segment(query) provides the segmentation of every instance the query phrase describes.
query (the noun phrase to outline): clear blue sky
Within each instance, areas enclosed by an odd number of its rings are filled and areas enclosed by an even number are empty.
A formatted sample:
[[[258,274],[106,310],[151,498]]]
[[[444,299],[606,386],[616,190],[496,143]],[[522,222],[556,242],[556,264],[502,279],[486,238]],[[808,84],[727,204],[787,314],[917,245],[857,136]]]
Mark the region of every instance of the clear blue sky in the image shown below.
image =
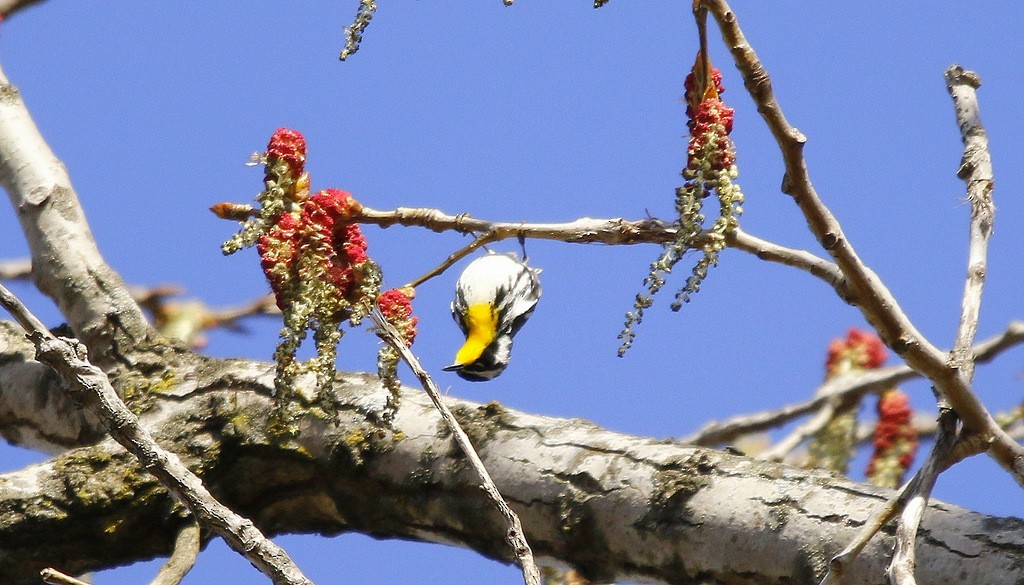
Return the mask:
[[[0,25],[0,61],[70,173],[104,255],[129,283],[177,283],[214,306],[253,299],[267,290],[254,252],[223,258],[218,246],[235,228],[206,211],[210,203],[249,200],[261,187],[262,172],[243,165],[280,125],[306,133],[314,189],[338,186],[372,207],[423,206],[495,220],[567,221],[582,217],[669,217],[684,158],[683,82],[698,43],[687,2],[614,0],[596,12],[586,0],[551,2],[382,2],[359,53],[343,64],[336,57],[357,2],[209,3],[191,11],[176,3],[150,3],[142,10],[124,3],[48,1]],[[954,338],[965,267],[968,213],[962,183],[955,175],[962,149],[942,74],[953,61],[980,72],[980,101],[995,164],[998,210],[979,336],[988,337],[1023,315],[1019,283],[1024,234],[1021,91],[1023,38],[1016,4],[736,2],[733,9],[769,71],[787,117],[810,138],[806,151],[812,179],[864,259],[881,275],[921,331],[943,348]],[[622,319],[658,249],[652,246],[611,247],[529,242],[531,261],[543,269],[544,299],[518,338],[509,370],[490,384],[470,384],[438,372],[452,395],[549,415],[585,418],[617,431],[657,437],[684,436],[709,419],[778,407],[808,397],[820,381],[827,342],[864,320],[825,285],[800,272],[727,250],[695,300],[676,315],[668,310],[677,273],[640,327],[634,348],[624,360],[615,356]],[[458,549],[346,537],[291,536],[278,539],[317,583],[404,582],[451,584],[521,582],[517,571]],[[817,251],[794,204],[780,192],[781,158],[716,36],[711,57],[725,71],[726,99],[735,109],[741,184],[748,198],[741,225],[755,235]],[[398,227],[367,230],[371,250],[392,286],[414,279],[466,242],[461,236]],[[994,463],[979,456],[939,478],[938,497],[983,512],[1020,516],[1018,488]],[[456,272],[422,286],[415,304],[422,331],[414,349],[432,371],[449,363],[461,339],[447,309]],[[977,372],[977,389],[992,410],[1006,410],[1021,401],[1022,350],[1015,350]],[[217,542],[203,555],[185,585],[267,582]],[[252,336],[215,332],[208,350],[214,355],[270,359],[279,325],[265,320],[251,322]],[[342,340],[340,368],[373,369],[377,339],[357,329]],[[12,210],[0,211],[0,258],[27,254]],[[152,563],[100,574],[97,584],[146,582],[156,570]],[[51,304],[22,285],[15,289],[52,325],[61,321]],[[934,408],[927,384],[905,386],[921,409]],[[3,469],[19,469],[32,455],[5,447]]]

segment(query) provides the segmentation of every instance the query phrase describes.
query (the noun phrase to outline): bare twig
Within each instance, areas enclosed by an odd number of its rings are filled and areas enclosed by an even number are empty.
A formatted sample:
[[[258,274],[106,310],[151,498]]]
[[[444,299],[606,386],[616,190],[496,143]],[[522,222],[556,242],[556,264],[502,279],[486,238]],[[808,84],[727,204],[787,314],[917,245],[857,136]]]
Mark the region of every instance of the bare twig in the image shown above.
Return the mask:
[[[0,302],[25,330],[37,349],[37,359],[55,370],[67,384],[70,392],[103,420],[113,438],[139,459],[143,467],[152,474],[205,525],[222,537],[234,549],[278,585],[312,585],[283,550],[268,539],[247,519],[235,513],[212,496],[198,477],[187,468],[175,454],[160,447],[146,429],[140,425],[138,418],[120,399],[103,371],[89,363],[85,349],[78,340],[53,336],[26,307],[4,287],[0,284]]]
[[[677,229],[675,225],[653,218],[641,220],[582,218],[571,222],[551,223],[503,222],[472,218],[468,214],[452,215],[431,208],[398,208],[386,212],[363,207],[362,212],[354,221],[386,228],[395,225],[426,228],[436,232],[453,231],[465,234],[484,234],[488,242],[514,238],[545,239],[573,243],[598,243],[612,245],[661,244],[675,241]],[[802,269],[827,282],[830,286],[844,288],[842,273],[836,265],[806,251],[789,248],[761,239],[737,229],[727,242],[730,247],[753,254],[764,260],[771,261]],[[707,235],[703,234],[694,241],[696,246],[704,245]]]
[[[469,254],[483,246],[496,240],[492,233],[488,232],[476,238],[468,245],[453,253],[443,262],[437,267],[420,277],[406,284],[403,288],[407,288],[414,289],[430,279],[441,274],[454,264]]]
[[[831,400],[848,397],[853,400],[865,395],[922,376],[907,365],[901,365],[839,376],[828,381],[815,392],[814,398],[804,402],[788,405],[773,411],[743,415],[721,422],[711,422],[692,435],[682,438],[683,442],[699,445],[711,446],[731,441],[743,435],[775,428],[810,412],[816,411]],[[1024,342],[1024,321],[1012,321],[1003,332],[974,346],[974,360],[978,363],[987,363],[1003,352]]]
[[[31,261],[28,259],[18,259],[16,260],[10,260],[0,261],[0,280],[19,280],[31,278]]]
[[[27,333],[38,332],[44,332],[49,335],[49,332],[45,325],[21,303],[19,299],[4,286],[0,284],[0,306],[3,306]]]
[[[40,573],[40,577],[44,583],[52,585],[89,585],[89,584],[51,568],[44,568]]]
[[[194,565],[201,548],[201,532],[199,524],[195,522],[191,522],[181,529],[177,536],[171,556],[151,582],[150,585],[179,585],[184,578]]]
[[[968,380],[972,380],[974,368],[970,347],[976,333],[979,319],[981,300],[986,271],[988,242],[993,229],[995,209],[992,194],[994,183],[991,159],[988,148],[987,134],[981,123],[976,91],[981,83],[978,75],[954,64],[945,73],[947,87],[952,97],[964,147],[961,163],[957,173],[966,183],[967,197],[971,205],[971,214],[967,278],[965,282],[960,322],[955,343],[950,355],[951,366],[960,368]]]
[[[856,304],[856,299],[853,292],[849,289],[844,275],[837,265],[814,254],[804,250],[790,248],[756,237],[738,228],[727,237],[727,246],[755,255],[762,260],[778,263],[800,269],[820,279],[833,288],[841,299],[850,304]]]
[[[914,576],[916,534],[936,480],[952,451],[957,435],[957,417],[953,411],[945,410],[940,413],[937,439],[927,460],[915,476],[912,487],[908,487],[909,496],[904,506],[897,529],[895,551],[888,569],[888,577],[892,585],[917,585]]]
[[[967,277],[965,281],[960,320],[954,346],[949,355],[949,365],[960,370],[969,384],[973,378],[975,368],[974,355],[971,346],[977,331],[986,270],[988,242],[993,228],[995,207],[991,197],[994,183],[986,133],[982,127],[975,89],[980,86],[980,80],[976,74],[954,64],[945,73],[947,87],[953,99],[957,120],[965,147],[958,175],[967,183],[967,193],[971,206],[971,215]],[[916,564],[914,551],[918,527],[939,472],[939,466],[952,446],[956,431],[957,415],[946,408],[944,396],[940,403],[939,435],[931,455],[918,474],[921,479],[906,504],[897,527],[895,552],[888,569],[888,577],[892,585],[916,585],[914,574]]]
[[[803,153],[806,137],[787,121],[771,87],[770,78],[739,26],[736,17],[725,0],[704,0],[704,4],[717,22],[725,42],[730,49],[748,91],[779,146],[786,169],[782,190],[792,196],[804,215],[813,234],[842,270],[859,309],[885,342],[912,367],[928,377],[957,413],[968,429],[992,439],[989,453],[1024,487],[1024,448],[1008,436],[996,423],[971,388],[970,383],[961,370],[948,364],[946,355],[921,334],[903,311],[893,295],[873,271],[864,264],[843,232],[839,223],[819,197],[810,179]]]
[[[541,585],[540,573],[535,563],[532,551],[524,534],[520,520],[501,495],[468,437],[453,414],[444,403],[439,388],[391,324],[386,321],[375,306],[371,313],[377,329],[377,334],[397,351],[416,376],[446,423],[461,450],[480,479],[482,488],[504,519],[508,529],[507,539],[522,570],[525,585]]]
[[[837,406],[840,401],[834,399],[822,405],[815,415],[799,426],[772,447],[757,455],[758,459],[773,461],[782,461],[805,440],[821,431],[835,417],[838,410]]]
[[[246,317],[260,315],[279,315],[280,313],[273,294],[265,294],[247,303],[223,308],[213,308],[198,300],[168,300],[159,288],[154,291],[139,291],[133,290],[133,294],[141,306],[145,308],[153,316],[154,324],[161,334],[184,342],[192,348],[202,348],[206,342],[205,332],[211,329],[220,328],[237,331],[243,329],[237,321]],[[163,287],[172,294],[180,294],[169,287]]]
[[[237,321],[250,316],[280,314],[274,296],[268,293],[246,303],[222,308],[213,308],[198,300],[173,301],[168,298],[181,295],[185,292],[181,286],[170,284],[148,287],[131,285],[127,287],[134,301],[151,314],[156,327],[162,335],[183,341],[192,348],[202,348],[205,344],[204,331],[215,328],[223,328],[235,331],[243,329]],[[32,277],[31,260],[0,261],[0,280],[26,279]]]
[[[465,234],[493,234],[494,241],[518,237],[556,240],[571,243],[602,243],[615,245],[649,243],[665,243],[675,240],[676,228],[672,225],[654,218],[636,221],[621,219],[602,219],[582,218],[573,222],[554,223],[501,222],[472,218],[468,214],[450,215],[435,209],[402,207],[389,211],[380,211],[363,207],[361,214],[353,220],[360,223],[377,225],[383,228],[398,225],[409,227],[423,227],[437,232],[454,231]]]
[[[921,375],[904,365],[842,375],[826,382],[816,390],[812,399],[804,402],[788,405],[776,410],[738,416],[721,422],[711,421],[694,434],[680,439],[683,442],[697,445],[712,446],[731,441],[743,435],[775,428],[811,412],[819,411],[832,401],[839,399],[857,399],[867,394]],[[1024,323],[1021,323],[1020,341],[1024,341]]]
[[[486,238],[483,244],[513,238],[546,239],[571,243],[619,245],[662,244],[675,241],[677,229],[676,225],[652,218],[641,220],[582,218],[573,222],[548,223],[504,222],[471,218],[468,214],[452,215],[430,208],[399,208],[386,212],[363,207],[360,215],[352,221],[387,228],[396,225],[425,228],[437,232],[454,231]],[[855,304],[856,300],[846,283],[845,278],[837,265],[805,250],[789,248],[754,236],[737,228],[729,234],[726,242],[729,247],[755,255],[760,259],[800,269],[822,280],[835,289],[838,295],[848,303]],[[241,220],[255,216],[256,210],[250,205],[223,203],[210,207],[222,219]],[[694,245],[699,247],[705,244],[708,236],[706,232],[694,239]],[[438,270],[444,271],[451,264],[444,264]],[[435,273],[429,273],[422,280],[433,277]],[[467,253],[465,248],[454,254]],[[409,284],[421,284],[420,280]]]

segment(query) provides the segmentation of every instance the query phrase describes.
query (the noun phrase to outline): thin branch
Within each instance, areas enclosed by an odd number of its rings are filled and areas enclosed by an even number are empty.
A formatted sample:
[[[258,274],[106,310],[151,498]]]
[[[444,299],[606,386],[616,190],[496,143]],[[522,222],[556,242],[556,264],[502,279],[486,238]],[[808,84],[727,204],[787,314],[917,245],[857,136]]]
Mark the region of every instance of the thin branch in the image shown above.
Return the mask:
[[[677,229],[675,225],[653,218],[641,220],[582,218],[572,222],[552,223],[503,222],[472,218],[467,214],[451,215],[434,208],[398,208],[386,212],[363,207],[360,215],[352,220],[358,223],[370,224],[385,228],[397,225],[408,227],[422,227],[437,232],[454,231],[467,235],[478,235],[488,243],[513,238],[546,239],[568,243],[620,245],[663,244],[675,241]],[[835,289],[838,295],[851,305],[857,303],[838,265],[804,250],[790,248],[762,239],[738,229],[729,235],[726,242],[729,247],[755,255],[760,259],[800,269],[822,280]],[[211,209],[219,218],[240,221],[255,216],[257,210],[251,205],[226,202],[213,205]],[[706,232],[694,239],[694,245],[698,247],[705,243],[708,236]],[[422,281],[435,275],[430,272]],[[448,269],[449,263],[439,270]]]
[[[834,419],[838,410],[837,406],[838,400],[831,400],[822,405],[815,415],[800,425],[789,434],[769,449],[757,455],[758,459],[773,461],[782,461],[805,440],[819,432]]]
[[[25,329],[37,349],[37,359],[55,370],[77,400],[84,404],[103,420],[113,438],[139,459],[143,467],[152,474],[205,525],[222,537],[235,550],[246,558],[277,585],[312,585],[283,550],[268,539],[247,519],[235,513],[212,496],[198,477],[187,468],[175,454],[160,447],[146,429],[140,425],[138,418],[120,399],[103,371],[88,362],[85,348],[76,340],[53,336],[16,297],[0,284],[0,303]]]
[[[949,355],[950,367],[959,368],[968,382],[973,380],[975,365],[971,346],[977,331],[986,271],[988,243],[993,229],[995,207],[992,200],[993,176],[986,132],[981,124],[976,92],[981,82],[976,74],[955,65],[945,71],[947,87],[953,99],[957,120],[965,147],[958,174],[966,183],[971,212],[967,278],[964,287],[960,320],[954,346]],[[915,546],[918,529],[932,489],[940,471],[939,467],[951,449],[956,435],[957,415],[945,406],[946,400],[944,396],[940,401],[940,414],[937,441],[930,457],[917,475],[922,478],[906,504],[897,527],[895,551],[887,572],[891,585],[917,585],[914,574],[916,565]]]
[[[956,64],[945,71],[947,88],[951,94],[964,146],[963,156],[957,175],[966,182],[967,196],[971,206],[970,234],[967,276],[964,287],[961,316],[955,343],[950,355],[950,365],[961,369],[968,380],[973,379],[974,367],[970,347],[976,334],[986,271],[988,243],[993,229],[995,209],[992,194],[994,183],[991,158],[989,153],[987,133],[981,123],[976,91],[982,82],[975,72],[967,71]]]
[[[379,211],[364,206],[361,214],[353,220],[359,223],[376,225],[385,228],[395,225],[426,228],[436,232],[455,231],[464,234],[481,234],[492,233],[495,241],[512,238],[550,239],[572,243],[599,243],[615,245],[650,243],[666,243],[675,240],[676,227],[660,220],[652,218],[636,221],[621,219],[602,219],[582,218],[572,222],[556,223],[501,222],[472,218],[468,214],[450,215],[436,209],[402,207],[389,211]]]
[[[193,521],[182,528],[178,533],[171,556],[151,582],[150,585],[179,585],[184,578],[194,565],[201,548],[201,532],[199,524]]]
[[[481,487],[503,517],[507,526],[507,540],[522,570],[525,585],[541,585],[540,573],[535,563],[532,552],[522,528],[520,520],[501,495],[468,437],[442,399],[440,390],[392,325],[386,321],[378,309],[374,307],[371,316],[376,325],[378,335],[397,351],[416,376],[450,430],[457,443],[481,481]]]
[[[915,476],[915,485],[908,489],[909,495],[897,526],[895,551],[887,572],[891,585],[916,585],[914,570],[916,562],[915,545],[918,528],[932,490],[945,462],[951,454],[957,435],[957,417],[952,410],[944,410],[939,414],[938,436],[930,454],[925,463]]]
[[[727,242],[728,246],[754,255],[762,260],[773,262],[800,269],[820,279],[833,288],[839,297],[853,306],[857,302],[853,292],[849,289],[844,275],[836,264],[805,250],[789,248],[754,236],[738,228],[728,235]]]
[[[0,280],[21,280],[31,278],[31,261],[28,259],[18,259],[16,260],[10,260],[0,261]]]
[[[829,380],[816,390],[812,399],[804,402],[788,405],[776,410],[738,416],[722,422],[711,421],[695,433],[681,439],[682,442],[696,445],[711,446],[731,441],[741,436],[778,427],[810,412],[819,411],[832,401],[849,399],[854,401],[865,395],[916,377],[921,376],[908,366],[903,365],[843,375]],[[1024,342],[1024,323],[1020,323],[1020,338],[1017,343]]]
[[[168,298],[184,294],[184,289],[177,285],[166,284],[150,287],[129,285],[128,290],[135,302],[150,313],[156,327],[162,335],[183,341],[193,349],[205,346],[205,331],[215,328],[224,328],[235,332],[244,328],[237,322],[245,317],[263,315],[280,315],[274,296],[268,293],[246,303],[222,308],[213,308],[198,300],[173,301]],[[27,259],[0,261],[0,281],[32,278],[31,261]]]
[[[661,244],[675,241],[677,229],[675,225],[653,218],[641,220],[582,218],[572,222],[551,223],[502,222],[471,218],[468,214],[450,215],[431,208],[399,208],[389,211],[380,211],[364,207],[361,214],[355,221],[366,224],[373,224],[385,228],[395,225],[426,228],[436,232],[453,231],[465,234],[485,234],[489,242],[512,238],[548,239],[570,243],[598,243],[610,245]],[[797,268],[819,278],[835,289],[838,295],[848,302],[855,302],[837,265],[804,250],[790,248],[756,237],[737,228],[727,239],[727,246],[755,255],[760,259]],[[694,240],[695,246],[702,246],[708,236],[704,233]]]
[[[730,49],[748,91],[779,146],[786,169],[782,190],[792,196],[804,215],[813,234],[842,270],[859,309],[887,344],[912,367],[928,377],[952,406],[968,429],[992,438],[989,454],[1008,471],[1020,485],[1024,486],[1024,448],[1000,429],[977,396],[972,391],[969,381],[960,369],[949,366],[945,355],[920,333],[902,310],[893,295],[873,271],[864,264],[843,232],[838,222],[817,194],[810,179],[803,153],[806,137],[788,123],[773,92],[768,74],[739,27],[736,17],[725,0],[705,0],[704,4],[717,21],[725,43]]]
[[[45,568],[40,573],[40,577],[43,582],[52,585],[91,585],[80,580],[65,574],[52,568]]]
[[[844,375],[830,380],[817,389],[814,398],[804,402],[788,405],[776,410],[738,416],[721,422],[712,421],[690,436],[685,437],[680,440],[691,444],[710,446],[731,441],[742,435],[766,430],[780,426],[808,413],[818,410],[831,400],[842,398],[857,399],[865,395],[922,376],[907,365],[902,365]],[[1003,332],[974,346],[974,362],[987,363],[1005,351],[1024,342],[1024,321],[1012,321]]]
[[[19,299],[4,286],[0,284],[0,306],[3,306],[27,333],[31,333],[36,331],[49,333],[45,325],[21,303]]]
[[[167,296],[181,294],[181,290],[171,286],[164,286],[153,289],[138,289],[133,287],[132,292],[138,303],[152,315],[154,324],[160,333],[170,338],[181,340],[194,349],[204,347],[206,343],[205,331],[216,328],[223,328],[234,331],[244,330],[238,321],[246,317],[261,315],[280,315],[274,295],[268,293],[246,303],[223,308],[211,308],[201,301],[192,299],[180,300],[169,300]]]
[[[496,240],[492,232],[488,232],[476,238],[468,245],[453,253],[443,262],[437,267],[420,277],[406,284],[403,288],[409,288],[414,289],[430,279],[441,274],[454,264],[472,252]]]

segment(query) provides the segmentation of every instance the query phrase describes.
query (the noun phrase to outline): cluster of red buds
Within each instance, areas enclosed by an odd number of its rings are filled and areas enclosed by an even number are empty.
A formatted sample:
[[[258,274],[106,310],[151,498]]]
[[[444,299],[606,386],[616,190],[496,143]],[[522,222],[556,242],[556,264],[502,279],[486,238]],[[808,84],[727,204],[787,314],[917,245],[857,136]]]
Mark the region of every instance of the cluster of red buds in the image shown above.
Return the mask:
[[[693,267],[685,284],[677,293],[670,308],[677,312],[700,288],[711,266],[717,265],[719,254],[726,246],[727,237],[738,227],[738,217],[742,212],[743,194],[734,180],[738,175],[735,146],[729,135],[733,129],[734,111],[719,98],[724,91],[721,71],[712,67],[706,54],[700,53],[684,84],[689,133],[686,167],[681,171],[686,183],[676,191],[676,210],[678,214],[678,231],[674,241],[666,245],[661,255],[650,266],[650,270],[644,281],[647,290],[637,295],[633,310],[627,313],[625,327],[618,337],[624,341],[618,350],[621,357],[628,350],[635,337],[634,327],[642,321],[644,311],[652,305],[654,295],[666,284],[666,277],[689,249],[700,249],[702,254]],[[718,215],[706,230],[702,203],[712,194],[716,194],[719,205]]]
[[[848,331],[846,339],[835,339],[829,344],[825,367],[827,380],[852,370],[858,370],[875,369],[881,367],[888,358],[888,354],[884,344],[878,336],[870,332],[863,331],[855,327],[851,327]]]
[[[888,389],[880,395],[877,407],[878,419],[873,438],[874,451],[866,469],[867,480],[872,484],[895,489],[902,483],[904,474],[914,460],[918,445],[918,436],[912,424],[913,411],[907,395],[898,389]]]
[[[314,373],[321,406],[333,410],[335,405],[333,390],[337,345],[343,333],[341,325],[346,321],[355,326],[379,304],[391,323],[404,332],[407,343],[411,343],[415,333],[416,318],[411,316],[410,293],[402,296],[404,304],[398,301],[393,290],[381,295],[381,270],[367,253],[367,242],[357,221],[363,206],[348,193],[337,189],[325,189],[310,195],[308,175],[305,171],[306,141],[298,131],[281,128],[274,133],[265,152],[256,158],[265,168],[265,189],[256,197],[259,206],[243,224],[242,229],[222,247],[226,255],[255,244],[264,271],[284,320],[280,343],[275,353],[277,365],[276,390],[279,402],[288,407],[298,377],[307,372]],[[297,352],[310,330],[316,347],[316,356],[305,362],[297,361]],[[240,210],[221,206],[214,209],[219,215],[235,217]],[[388,371],[390,385],[397,387],[394,366]]]
[[[411,301],[414,296],[414,290],[409,288],[387,290],[378,297],[377,304],[386,321],[393,325],[406,345],[411,346],[417,334],[418,317],[413,316]],[[388,387],[395,399],[398,388],[397,367],[400,357],[391,345],[384,345],[378,355],[378,374]]]
[[[811,440],[808,450],[810,466],[828,469],[841,473],[846,473],[854,452],[859,401],[850,401],[838,406],[832,419]],[[825,366],[825,379],[829,380],[847,373],[880,367],[887,358],[887,352],[883,343],[875,334],[855,328],[849,328],[845,339],[835,339],[829,344]]]
[[[912,463],[917,447],[917,437],[911,425],[912,412],[907,396],[896,388],[884,391],[879,398],[878,409],[879,417],[874,433],[874,452],[867,468],[867,479],[873,484],[888,487],[898,487],[906,470]],[[859,400],[852,400],[837,409],[836,415],[813,439],[809,448],[812,465],[845,473],[854,451]],[[881,368],[889,356],[881,339],[873,333],[850,327],[845,338],[833,340],[829,345],[825,364],[826,380],[852,372]]]

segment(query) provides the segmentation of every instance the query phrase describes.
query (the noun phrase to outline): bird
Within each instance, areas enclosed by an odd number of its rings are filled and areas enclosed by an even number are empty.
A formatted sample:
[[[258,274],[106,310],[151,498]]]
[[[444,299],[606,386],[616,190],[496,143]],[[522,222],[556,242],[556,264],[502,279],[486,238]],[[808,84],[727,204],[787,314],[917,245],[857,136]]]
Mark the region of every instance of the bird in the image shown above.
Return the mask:
[[[514,253],[495,253],[490,251],[469,264],[457,280],[455,298],[451,304],[451,315],[467,339],[458,351],[452,364],[442,368],[446,371],[453,371],[467,381],[489,381],[500,375],[508,367],[513,338],[531,316],[541,295],[541,288],[538,276],[542,270],[530,267]]]

